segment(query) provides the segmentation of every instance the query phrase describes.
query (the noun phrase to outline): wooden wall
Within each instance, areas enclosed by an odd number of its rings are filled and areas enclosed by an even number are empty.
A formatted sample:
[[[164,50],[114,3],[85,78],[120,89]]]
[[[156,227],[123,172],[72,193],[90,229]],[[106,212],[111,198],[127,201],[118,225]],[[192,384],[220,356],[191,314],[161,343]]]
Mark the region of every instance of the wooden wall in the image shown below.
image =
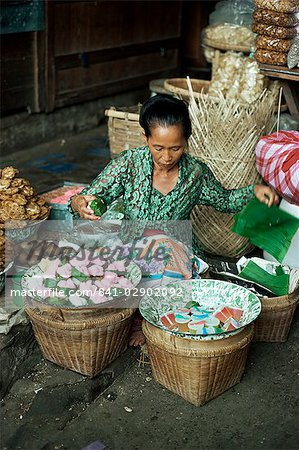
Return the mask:
[[[208,10],[207,5],[215,2],[197,1],[130,1],[48,0],[45,4],[45,31],[9,34],[1,36],[1,77],[2,81],[1,92],[2,99],[1,106],[2,114],[9,114],[18,110],[29,110],[33,112],[50,112],[57,108],[95,99],[147,86],[150,80],[178,75],[181,69],[181,61],[198,66],[205,66],[198,38],[200,34],[199,27],[206,25]],[[182,22],[185,23],[182,37]]]
[[[99,2],[69,1],[48,4],[47,16],[48,56],[47,67],[48,91],[47,110],[111,94],[144,86],[152,79],[174,74],[179,66],[179,53],[181,30],[181,1],[103,1]]]
[[[183,27],[182,31],[183,45],[183,60],[182,62],[184,67],[203,68],[207,67],[208,65],[203,53],[202,44],[202,37],[201,35],[202,29],[208,25],[209,15],[215,8],[216,1],[192,1],[188,0],[183,2]]]
[[[35,82],[34,75],[34,33],[23,33],[9,34],[1,36],[1,112],[12,112],[16,110],[29,108],[33,110],[34,96],[34,86]]]

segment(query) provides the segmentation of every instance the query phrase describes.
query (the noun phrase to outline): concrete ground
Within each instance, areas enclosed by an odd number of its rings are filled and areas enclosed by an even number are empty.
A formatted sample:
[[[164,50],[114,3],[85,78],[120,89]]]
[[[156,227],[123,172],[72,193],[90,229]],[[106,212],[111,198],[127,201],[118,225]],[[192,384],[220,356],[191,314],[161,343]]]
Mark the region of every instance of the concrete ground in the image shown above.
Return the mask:
[[[129,350],[97,377],[92,380],[70,371],[64,370],[42,359],[22,378],[15,383],[1,404],[2,425],[1,450],[56,450],[60,449],[80,450],[95,442],[94,450],[100,450],[99,441],[112,450],[184,449],[201,450],[232,449],[295,450],[298,446],[298,347],[299,327],[296,319],[287,343],[252,343],[245,373],[240,383],[202,407],[193,406],[155,382],[148,364],[140,366],[138,350]]]
[[[6,378],[12,377],[5,385],[6,395],[1,403],[0,412],[2,416],[0,449],[5,450],[80,450],[94,443],[90,450],[100,450],[104,444],[110,450],[184,449],[188,450],[223,449],[239,449],[292,450],[298,448],[298,344],[299,330],[297,313],[287,343],[253,343],[244,376],[240,383],[212,401],[201,407],[195,407],[156,383],[153,379],[149,363],[139,367],[139,351],[130,349],[103,372],[92,380],[45,361],[33,340],[30,325],[20,325],[1,338],[0,364],[5,368]],[[6,162],[20,168],[22,176],[30,179],[39,192],[47,190],[65,180],[70,181],[89,182],[104,166],[109,159],[109,153],[106,135],[106,127],[102,126],[71,138],[61,139],[23,151],[10,154]]]

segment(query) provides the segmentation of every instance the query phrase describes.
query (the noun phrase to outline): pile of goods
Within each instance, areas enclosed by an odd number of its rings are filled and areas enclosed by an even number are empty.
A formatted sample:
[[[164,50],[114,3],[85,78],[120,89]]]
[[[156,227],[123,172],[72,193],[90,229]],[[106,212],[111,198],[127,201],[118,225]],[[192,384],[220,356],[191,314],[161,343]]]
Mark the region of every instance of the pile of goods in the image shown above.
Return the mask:
[[[52,190],[46,193],[42,194],[42,198],[48,203],[53,203],[61,205],[66,205],[71,196],[75,195],[81,192],[84,188],[84,186],[74,186],[66,185]]]
[[[229,331],[234,331],[242,326],[240,322],[243,315],[243,310],[239,308],[234,308],[223,305],[216,309],[212,307],[206,309],[197,302],[191,302],[192,304],[186,304],[186,308],[177,308],[172,311],[168,312],[160,317],[161,323],[168,329],[174,332],[189,334],[203,334],[201,335],[217,334]]]
[[[260,63],[284,66],[288,65],[288,53],[294,44],[293,51],[296,46],[296,42],[299,37],[299,4],[297,0],[254,0],[257,8],[253,14],[254,23],[251,30],[258,34],[256,41],[256,46],[255,59]]]
[[[183,281],[184,283],[176,282],[168,284],[161,289],[156,289],[142,297],[139,306],[142,316],[153,325],[172,334],[177,334],[188,339],[197,340],[217,340],[226,338],[236,333],[257,318],[261,310],[260,301],[256,295],[240,286],[223,281],[207,279]]]
[[[210,96],[219,97],[219,90],[225,98],[236,100],[243,104],[250,104],[255,102],[261,95],[265,87],[265,78],[260,72],[257,62],[251,58],[245,56],[241,53],[227,52],[226,53],[219,55],[218,67],[214,70],[213,76],[209,86],[208,92]]]
[[[49,215],[49,208],[46,204],[45,200],[38,196],[28,180],[23,178],[19,177],[19,170],[9,166],[3,168],[0,173],[0,228],[23,228],[28,224],[28,220],[41,220],[45,218]]]
[[[141,278],[141,271],[134,263],[124,260],[113,261],[102,257],[94,252],[92,253],[85,249],[83,249],[78,252],[67,257],[60,257],[52,259],[48,258],[44,258],[36,265],[27,270],[23,278],[22,285],[26,291],[28,296],[47,304],[62,307],[74,307],[92,306],[106,302],[124,295],[129,295],[128,291],[138,284]]]
[[[205,45],[216,48],[221,49],[237,49],[242,50],[244,47],[244,51],[249,50],[254,46],[254,41],[255,37],[253,32],[247,27],[234,24],[222,23],[220,24],[210,25],[204,29],[203,37],[203,41]]]

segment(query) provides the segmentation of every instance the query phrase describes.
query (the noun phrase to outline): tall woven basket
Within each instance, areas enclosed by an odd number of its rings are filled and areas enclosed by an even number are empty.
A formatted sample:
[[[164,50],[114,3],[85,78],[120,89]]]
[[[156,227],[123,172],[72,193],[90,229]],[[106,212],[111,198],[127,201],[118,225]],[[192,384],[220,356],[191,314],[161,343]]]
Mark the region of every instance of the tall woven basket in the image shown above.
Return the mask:
[[[219,395],[239,382],[244,371],[250,343],[253,337],[254,326],[250,325],[235,335],[221,340],[207,341],[197,341],[181,338],[166,332],[144,321],[143,326],[143,331],[146,337],[149,355],[154,377],[156,381],[194,405],[200,406]]]
[[[52,308],[43,311],[27,305],[25,310],[29,317],[32,324],[35,336],[45,358],[63,367],[91,377],[95,376],[122,353],[127,347],[134,309],[108,309],[104,310],[98,309],[93,309],[85,310],[81,313],[77,310],[73,315],[71,311],[57,309],[57,313],[53,314]]]
[[[250,106],[242,106],[231,100],[227,100],[220,96],[217,101],[207,95],[199,94],[195,98],[190,87],[190,98],[189,109],[192,122],[193,131],[190,141],[190,153],[206,163],[223,186],[228,189],[234,189],[261,182],[261,178],[256,169],[255,147],[261,135],[266,134],[270,129],[278,95],[278,87],[274,84],[271,89],[266,90],[259,100]],[[230,230],[233,224],[233,214],[222,213],[210,206],[197,206],[192,211],[191,218],[193,222],[194,232],[205,250],[209,253],[231,257],[239,257],[251,251],[253,247],[246,238],[237,235]]]
[[[264,297],[261,299],[262,307],[261,313],[255,323],[255,329],[254,340],[256,341],[271,342],[283,342],[287,341],[288,336],[296,307],[299,301],[299,288],[291,294],[273,298]]]
[[[125,107],[120,107],[118,108],[112,107],[104,112],[108,119],[108,134],[111,157],[113,157],[125,150],[145,145],[145,142],[142,133],[142,129],[139,124],[139,114],[141,105],[135,105],[137,106]]]

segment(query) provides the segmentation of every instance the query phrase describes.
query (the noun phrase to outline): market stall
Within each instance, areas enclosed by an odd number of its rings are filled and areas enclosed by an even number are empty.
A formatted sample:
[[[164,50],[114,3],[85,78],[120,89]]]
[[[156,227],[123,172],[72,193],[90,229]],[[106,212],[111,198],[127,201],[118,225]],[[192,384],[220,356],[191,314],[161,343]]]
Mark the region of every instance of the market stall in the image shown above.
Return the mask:
[[[168,78],[163,81],[163,89],[174,106],[183,104],[191,124],[189,134],[179,126],[179,137],[188,149],[176,161],[179,192],[175,192],[176,184],[164,192],[152,184],[152,162],[147,146],[152,130],[142,135],[142,105],[118,107],[112,106],[106,110],[111,162],[91,185],[61,180],[61,184],[39,194],[17,168],[8,165],[1,169],[1,210],[0,214],[1,288],[13,283],[15,304],[27,314],[44,357],[55,364],[93,378],[127,349],[132,329],[136,326],[135,313],[138,307],[143,318],[142,326],[154,377],[160,384],[199,407],[241,381],[252,341],[283,342],[287,340],[299,296],[299,267],[293,255],[298,255],[299,159],[299,134],[296,130],[280,131],[280,114],[287,108],[293,113],[286,89],[283,102],[280,82],[268,77],[266,73],[292,76],[297,81],[297,67],[286,68],[297,47],[297,5],[291,0],[280,2],[287,10],[272,9],[277,2],[257,1],[254,14],[252,6],[230,23],[222,14],[232,14],[231,10],[218,13],[218,19],[205,28],[202,36],[207,58],[212,63],[211,80],[191,77]],[[271,186],[283,200],[279,206],[275,204],[275,194],[270,208],[253,198],[255,184]],[[189,226],[184,222],[188,213],[194,234],[204,253],[197,254],[184,238]],[[169,248],[176,250],[159,265],[155,259],[155,251]],[[195,185],[203,174],[202,184],[208,178],[211,184],[199,202],[194,201],[202,185]],[[227,207],[215,209],[215,205],[228,191],[232,194]],[[159,224],[141,229],[142,222],[157,214]],[[173,239],[173,230],[183,231],[178,240],[184,250]],[[284,201],[296,206],[295,210],[284,211]],[[129,235],[127,222],[131,222],[131,248],[125,238]],[[235,192],[239,207],[230,209]],[[141,237],[150,247],[138,247]],[[164,198],[173,193],[177,194],[167,203]],[[196,168],[188,173],[188,163]],[[208,197],[214,188],[217,195]],[[86,214],[97,220],[86,220]]]

